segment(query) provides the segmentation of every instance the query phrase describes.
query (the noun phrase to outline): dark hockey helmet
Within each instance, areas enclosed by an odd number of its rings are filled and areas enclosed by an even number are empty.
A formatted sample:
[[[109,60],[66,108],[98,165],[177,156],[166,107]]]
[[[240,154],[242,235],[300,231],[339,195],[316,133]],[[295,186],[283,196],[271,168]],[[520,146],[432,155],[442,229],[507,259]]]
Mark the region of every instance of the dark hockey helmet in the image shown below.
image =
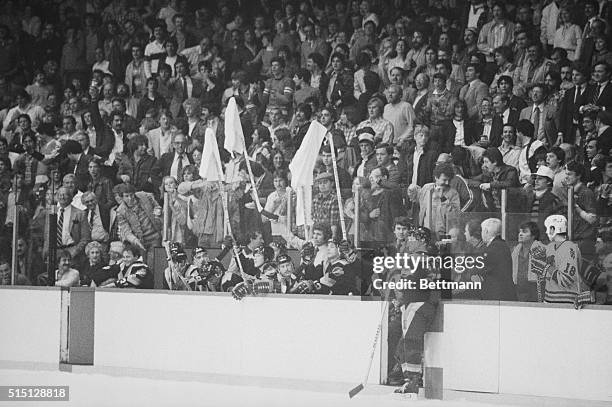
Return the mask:
[[[262,267],[262,274],[267,277],[267,278],[272,279],[276,277],[278,272],[278,265],[274,262],[266,262]]]
[[[431,230],[425,227],[421,226],[420,226],[410,230],[409,235],[410,236],[414,237],[415,240],[421,241],[428,245],[431,242],[432,238]]]
[[[174,262],[185,262],[187,259],[187,257],[184,250],[182,246],[179,242],[172,242],[170,245],[170,251],[171,257]]]
[[[292,260],[290,256],[286,254],[282,254],[278,256],[276,260],[279,265],[287,263],[292,263]]]

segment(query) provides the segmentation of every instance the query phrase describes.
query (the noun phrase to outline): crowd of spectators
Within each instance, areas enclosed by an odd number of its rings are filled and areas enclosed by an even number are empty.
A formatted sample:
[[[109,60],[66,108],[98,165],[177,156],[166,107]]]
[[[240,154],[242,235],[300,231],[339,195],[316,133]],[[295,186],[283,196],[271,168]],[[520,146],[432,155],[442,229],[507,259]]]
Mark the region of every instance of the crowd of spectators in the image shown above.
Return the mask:
[[[16,225],[17,284],[84,285],[152,288],[151,254],[164,238],[181,244],[167,248],[172,265],[165,273],[166,288],[245,292],[261,289],[263,279],[273,281],[264,290],[364,295],[372,293],[370,253],[417,252],[462,254],[483,252],[504,232],[508,251],[511,298],[537,302],[540,281],[528,266],[534,248],[547,243],[545,219],[559,213],[569,220],[568,233],[582,255],[579,274],[601,303],[612,303],[612,45],[610,41],[611,1],[434,0],[286,1],[90,0],[6,0],[0,13],[0,245],[9,248]],[[292,175],[288,167],[314,119],[329,131],[316,164],[311,206],[313,223],[308,231],[295,226],[295,201],[287,191]],[[241,155],[224,149],[225,108],[232,97],[237,103],[251,169]],[[215,135],[227,180],[223,183],[200,178],[206,130]],[[233,254],[228,268],[207,253],[219,245]],[[342,235],[341,220],[345,221],[350,236],[360,235],[359,250]],[[55,275],[42,269],[53,249]],[[474,272],[451,276],[454,280],[489,277]],[[0,263],[2,283],[7,283],[9,258]],[[299,249],[300,261],[292,261],[285,248]],[[193,265],[188,261],[183,247],[193,248]],[[483,222],[488,218],[500,218],[506,223]],[[48,214],[54,214],[55,225],[47,225]]]

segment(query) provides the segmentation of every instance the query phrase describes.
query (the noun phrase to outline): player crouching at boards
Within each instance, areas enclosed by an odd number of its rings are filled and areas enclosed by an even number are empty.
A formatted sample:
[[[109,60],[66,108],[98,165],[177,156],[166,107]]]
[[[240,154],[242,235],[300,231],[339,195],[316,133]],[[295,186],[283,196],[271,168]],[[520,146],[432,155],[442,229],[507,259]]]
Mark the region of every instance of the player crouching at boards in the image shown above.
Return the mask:
[[[143,261],[140,250],[136,247],[126,243],[123,249],[123,255],[120,272],[118,274],[118,280],[114,282],[104,285],[103,287],[133,288],[152,289],[154,285],[153,275],[148,266]]]
[[[550,241],[546,248],[545,253],[541,250],[535,250],[532,255],[532,270],[544,276],[545,282],[545,288],[544,301],[552,303],[572,303],[579,309],[583,304],[593,302],[588,286],[580,272],[581,254],[578,245],[567,238],[567,219],[562,215],[550,215],[544,222],[547,235]],[[582,288],[588,289],[583,293]]]

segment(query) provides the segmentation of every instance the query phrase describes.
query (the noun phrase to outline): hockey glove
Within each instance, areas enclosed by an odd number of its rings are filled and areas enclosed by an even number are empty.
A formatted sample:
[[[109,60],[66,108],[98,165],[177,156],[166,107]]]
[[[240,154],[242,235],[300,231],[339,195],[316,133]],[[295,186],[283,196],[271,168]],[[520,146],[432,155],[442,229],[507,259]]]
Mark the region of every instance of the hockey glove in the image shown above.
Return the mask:
[[[239,282],[232,290],[232,294],[233,298],[239,301],[241,300],[249,294],[250,294],[249,286],[244,282]]]
[[[273,292],[273,285],[272,281],[268,280],[256,280],[254,283],[253,290],[255,295],[266,294]]]
[[[310,280],[302,280],[293,287],[290,291],[290,293],[299,294],[309,294],[313,292],[314,286],[312,281]]]
[[[530,262],[531,266],[531,270],[536,274],[540,276],[544,276],[548,267],[546,260],[546,252],[544,248],[540,247],[533,247],[530,251],[530,255],[531,259]]]

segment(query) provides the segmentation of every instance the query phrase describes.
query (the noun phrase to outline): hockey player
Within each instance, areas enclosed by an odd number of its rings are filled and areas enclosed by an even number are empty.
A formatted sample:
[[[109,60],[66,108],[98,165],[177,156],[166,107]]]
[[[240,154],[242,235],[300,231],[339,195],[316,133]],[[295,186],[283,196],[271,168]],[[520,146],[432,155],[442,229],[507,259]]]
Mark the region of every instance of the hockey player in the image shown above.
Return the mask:
[[[196,247],[194,250],[194,255],[192,265],[196,270],[197,274],[192,276],[190,283],[195,290],[202,291],[216,292],[221,291],[221,280],[224,273],[225,269],[222,263],[216,259],[210,259],[207,250],[202,247]]]
[[[253,258],[248,258],[242,253],[239,254],[242,265],[242,279],[245,281],[236,284],[232,291],[233,296],[239,301],[247,295],[256,293],[254,290],[254,284],[264,273],[264,268],[268,263],[272,261],[274,253],[273,249],[267,246],[258,246],[253,252]],[[262,287],[262,293],[264,290]]]
[[[281,254],[276,257],[278,268],[278,279],[280,287],[280,293],[289,293],[297,282],[297,276],[293,273],[295,273],[295,268],[292,260],[290,256],[286,254]]]
[[[140,252],[138,248],[127,243],[123,249],[122,268],[118,276],[118,280],[112,283],[105,285],[105,287],[132,288],[152,289],[154,285],[153,282],[153,275],[148,267],[143,261]]]
[[[399,270],[399,273],[389,276],[391,280],[404,280],[414,282],[416,289],[395,290],[392,301],[394,308],[399,309],[400,314],[398,323],[401,327],[401,336],[395,348],[394,358],[396,362],[389,376],[389,384],[394,385],[403,383],[402,387],[396,389],[396,393],[410,393],[417,394],[422,382],[422,361],[424,349],[424,334],[428,331],[434,316],[439,298],[437,294],[428,289],[418,289],[421,278],[431,280],[436,273],[426,268],[426,262],[422,262],[420,267],[415,270]],[[409,238],[411,249],[410,255],[416,256],[435,255],[437,251],[431,241],[431,233],[429,229],[422,227],[411,231]]]
[[[179,242],[171,242],[168,247],[168,252],[170,255],[167,260],[168,262],[168,266],[164,271],[164,288],[172,290],[186,291],[190,291],[193,289],[190,285],[189,280],[195,277],[198,273],[197,267],[188,264],[186,254],[182,246]]]
[[[327,265],[324,275],[315,283],[316,293],[322,294],[345,295],[357,295],[359,292],[357,288],[357,278],[354,268],[351,267],[356,258],[356,253],[351,244],[348,240],[344,240],[338,244],[331,239],[328,244],[327,251],[328,256],[327,261]]]
[[[579,306],[582,301],[580,297],[582,287],[587,287],[587,285],[582,279],[579,268],[581,261],[581,254],[577,244],[567,239],[567,219],[562,215],[551,215],[545,219],[546,232],[550,242],[546,248],[546,266],[538,268],[536,259],[536,271],[543,272],[545,280],[545,288],[544,301],[554,303],[573,303]]]

